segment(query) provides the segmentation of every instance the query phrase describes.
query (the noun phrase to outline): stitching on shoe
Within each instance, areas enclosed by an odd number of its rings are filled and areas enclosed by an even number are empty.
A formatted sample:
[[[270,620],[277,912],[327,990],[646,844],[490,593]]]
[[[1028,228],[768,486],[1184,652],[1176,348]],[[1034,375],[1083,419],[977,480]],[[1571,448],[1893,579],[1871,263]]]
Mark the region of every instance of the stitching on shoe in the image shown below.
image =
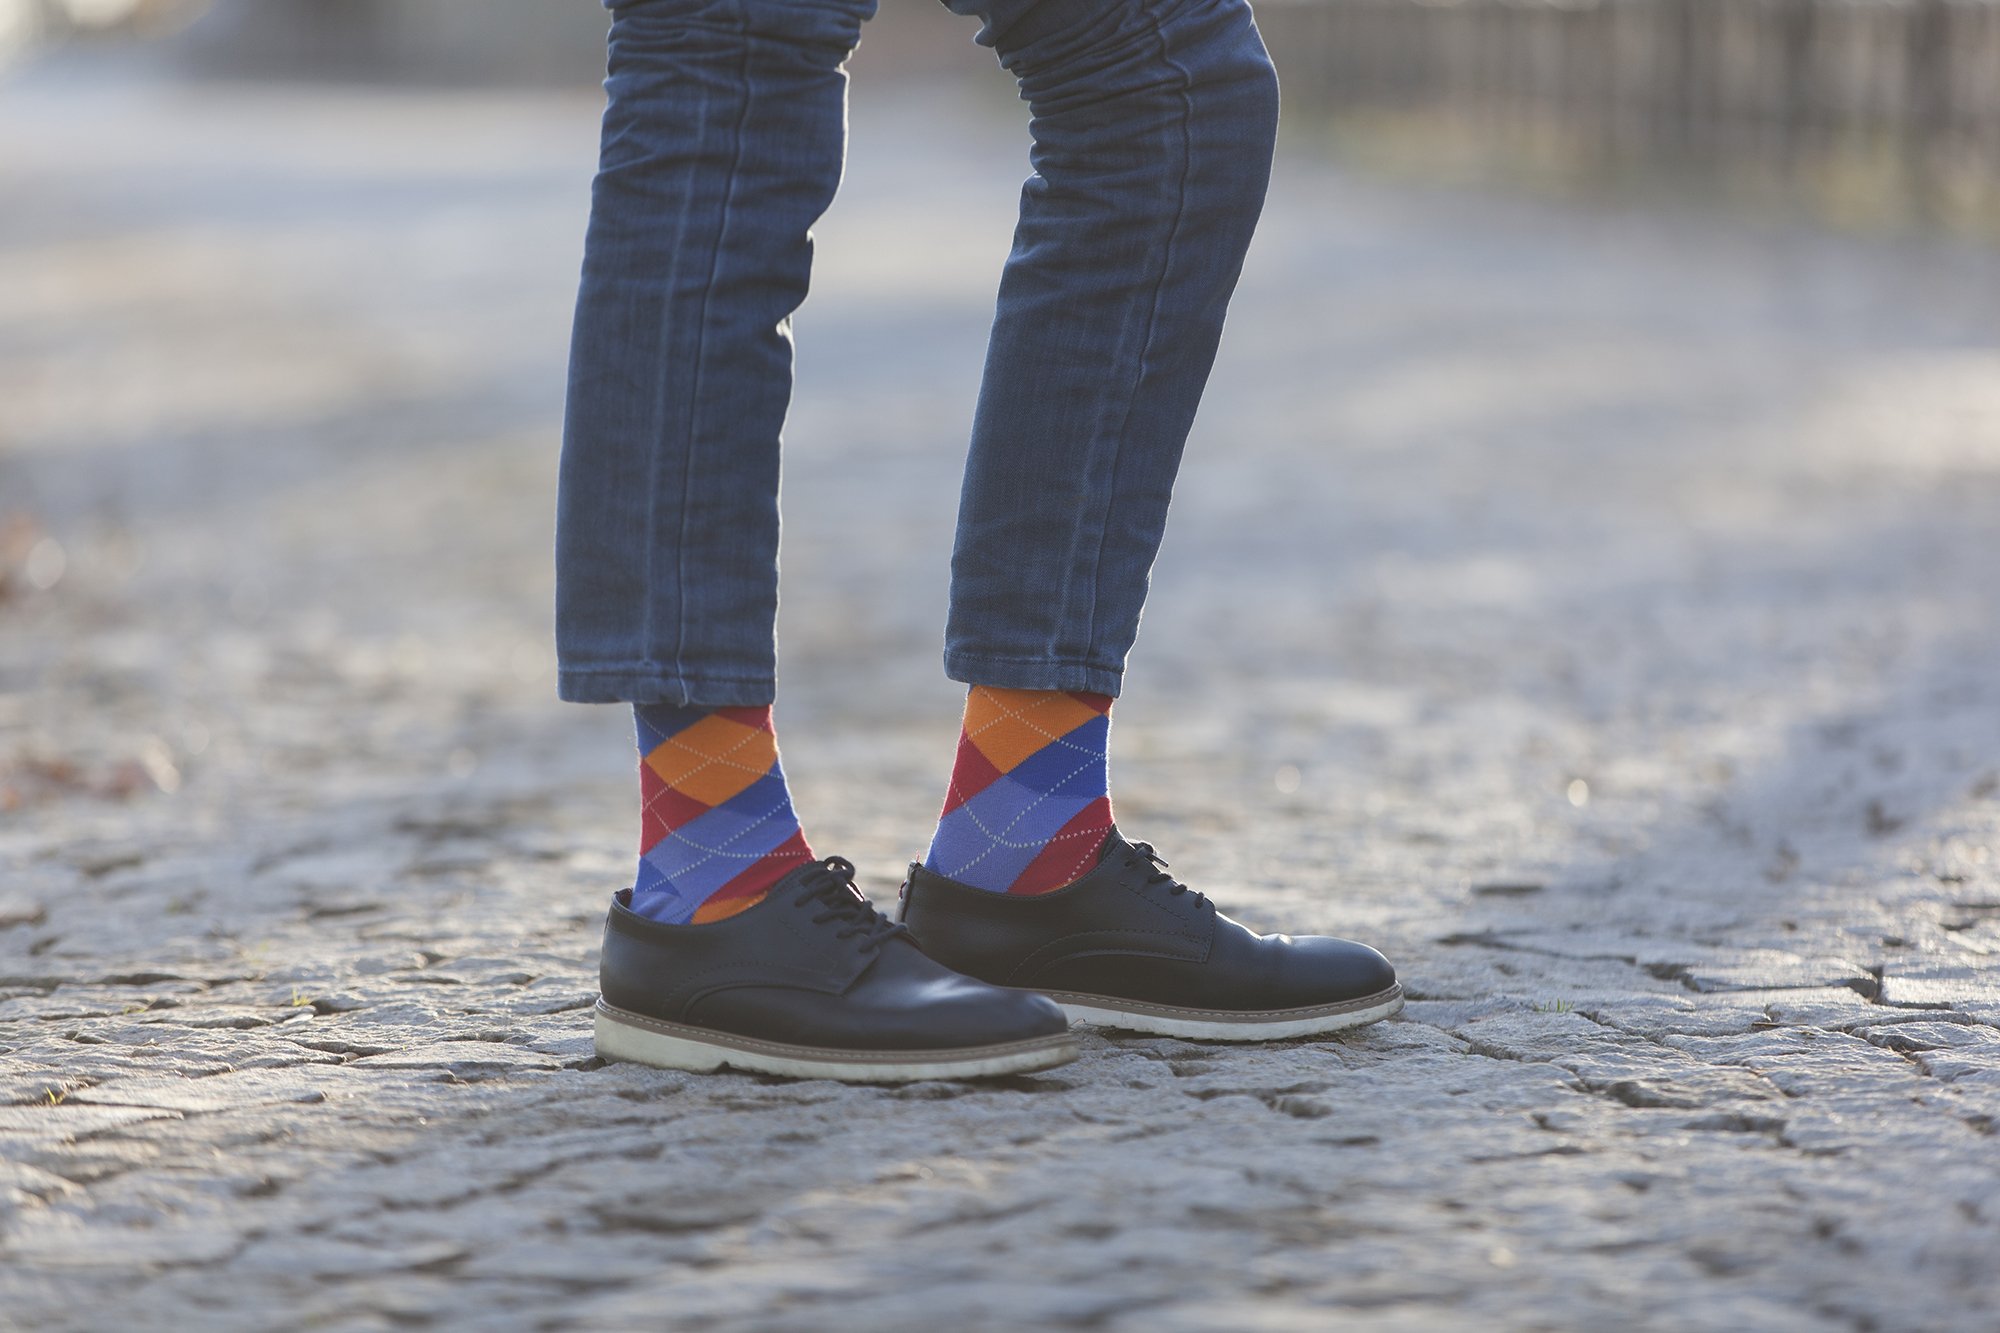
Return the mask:
[[[1327,1016],[1371,1008],[1402,997],[1400,982],[1382,991],[1353,1000],[1284,1009],[1254,1010],[1221,1010],[1176,1006],[1066,990],[1046,990],[1041,992],[1060,1002],[1091,1005],[1129,1013],[1221,1021],[1258,1022]]]
[[[1073,1039],[1066,1032],[989,1046],[872,1050],[838,1047],[817,1047],[771,1042],[712,1029],[657,1019],[598,1001],[603,1013],[622,1025],[648,1029],[665,1035],[730,1047],[747,1052],[822,1060],[853,1056],[851,1063],[928,1063],[951,1057],[982,1058],[1041,1048]]]

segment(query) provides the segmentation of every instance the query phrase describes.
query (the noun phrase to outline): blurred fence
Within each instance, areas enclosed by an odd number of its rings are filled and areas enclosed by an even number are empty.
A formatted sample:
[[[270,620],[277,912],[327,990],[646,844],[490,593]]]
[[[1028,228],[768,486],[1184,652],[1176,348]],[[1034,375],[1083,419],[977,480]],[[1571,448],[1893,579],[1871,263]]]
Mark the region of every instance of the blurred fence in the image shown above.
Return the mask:
[[[602,76],[607,15],[599,0],[189,0],[203,11],[180,45],[191,62],[211,72],[242,76],[342,78],[421,81],[582,84]]]
[[[2000,238],[2000,0],[1253,0],[1283,80],[1291,133],[1322,131],[1356,153],[1400,165],[1537,179],[1706,181],[1752,197],[1799,202],[1857,222],[1923,221]],[[199,17],[175,44],[190,63],[214,73],[248,76],[586,83],[602,75],[605,12],[598,0],[0,0],[0,49],[11,31],[88,26],[83,19]],[[884,0],[857,59],[869,79],[966,68],[970,27],[931,0]]]
[[[1545,160],[1616,170],[1673,166],[1698,168],[1855,206],[1991,225],[2000,214],[2000,0],[1258,0],[1258,16],[1294,106],[1341,113],[1366,126],[1425,124],[1472,148],[1526,149]]]

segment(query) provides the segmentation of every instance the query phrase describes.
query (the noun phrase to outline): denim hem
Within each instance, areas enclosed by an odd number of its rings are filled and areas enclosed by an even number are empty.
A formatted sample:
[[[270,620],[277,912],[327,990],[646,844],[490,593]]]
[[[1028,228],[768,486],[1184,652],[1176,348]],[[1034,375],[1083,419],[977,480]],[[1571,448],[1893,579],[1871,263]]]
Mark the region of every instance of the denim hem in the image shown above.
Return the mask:
[[[557,690],[559,699],[575,703],[620,703],[710,707],[766,706],[775,703],[775,680],[684,677],[652,666],[614,667],[566,667],[558,671]]]
[[[1093,666],[1085,663],[983,656],[947,650],[944,655],[945,672],[949,678],[962,683],[1021,689],[1084,691],[1118,697],[1121,685],[1123,667]]]

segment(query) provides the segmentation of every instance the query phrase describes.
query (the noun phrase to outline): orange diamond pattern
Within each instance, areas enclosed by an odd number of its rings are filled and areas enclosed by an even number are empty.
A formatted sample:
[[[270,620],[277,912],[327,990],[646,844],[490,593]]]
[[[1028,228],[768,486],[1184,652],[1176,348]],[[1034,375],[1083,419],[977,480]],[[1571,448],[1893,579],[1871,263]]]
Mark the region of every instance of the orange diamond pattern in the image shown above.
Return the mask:
[[[1002,773],[1015,768],[1020,762],[1104,711],[1092,707],[1068,692],[981,687],[970,692],[964,723],[964,736]]]
[[[645,756],[645,763],[669,788],[710,806],[721,805],[765,776],[778,759],[774,732],[752,727],[718,714],[713,714],[672,736]]]

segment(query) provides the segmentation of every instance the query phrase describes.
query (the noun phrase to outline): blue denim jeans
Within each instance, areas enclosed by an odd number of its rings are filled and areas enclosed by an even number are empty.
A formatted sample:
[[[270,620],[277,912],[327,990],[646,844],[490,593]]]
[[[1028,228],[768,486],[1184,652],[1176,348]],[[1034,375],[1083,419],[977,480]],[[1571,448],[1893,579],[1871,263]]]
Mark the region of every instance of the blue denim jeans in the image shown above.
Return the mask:
[[[612,13],[606,112],[573,339],[557,523],[557,629],[561,696],[574,701],[754,706],[774,699],[780,433],[792,386],[790,318],[807,294],[813,224],[832,200],[845,159],[845,63],[876,0],[606,0]],[[954,680],[1000,686],[1118,693],[1165,522],[1174,478],[1267,185],[1277,114],[1276,79],[1245,0],[944,0],[975,18],[1031,110],[1032,166],[1000,292],[972,429],[955,542],[943,664]]]

